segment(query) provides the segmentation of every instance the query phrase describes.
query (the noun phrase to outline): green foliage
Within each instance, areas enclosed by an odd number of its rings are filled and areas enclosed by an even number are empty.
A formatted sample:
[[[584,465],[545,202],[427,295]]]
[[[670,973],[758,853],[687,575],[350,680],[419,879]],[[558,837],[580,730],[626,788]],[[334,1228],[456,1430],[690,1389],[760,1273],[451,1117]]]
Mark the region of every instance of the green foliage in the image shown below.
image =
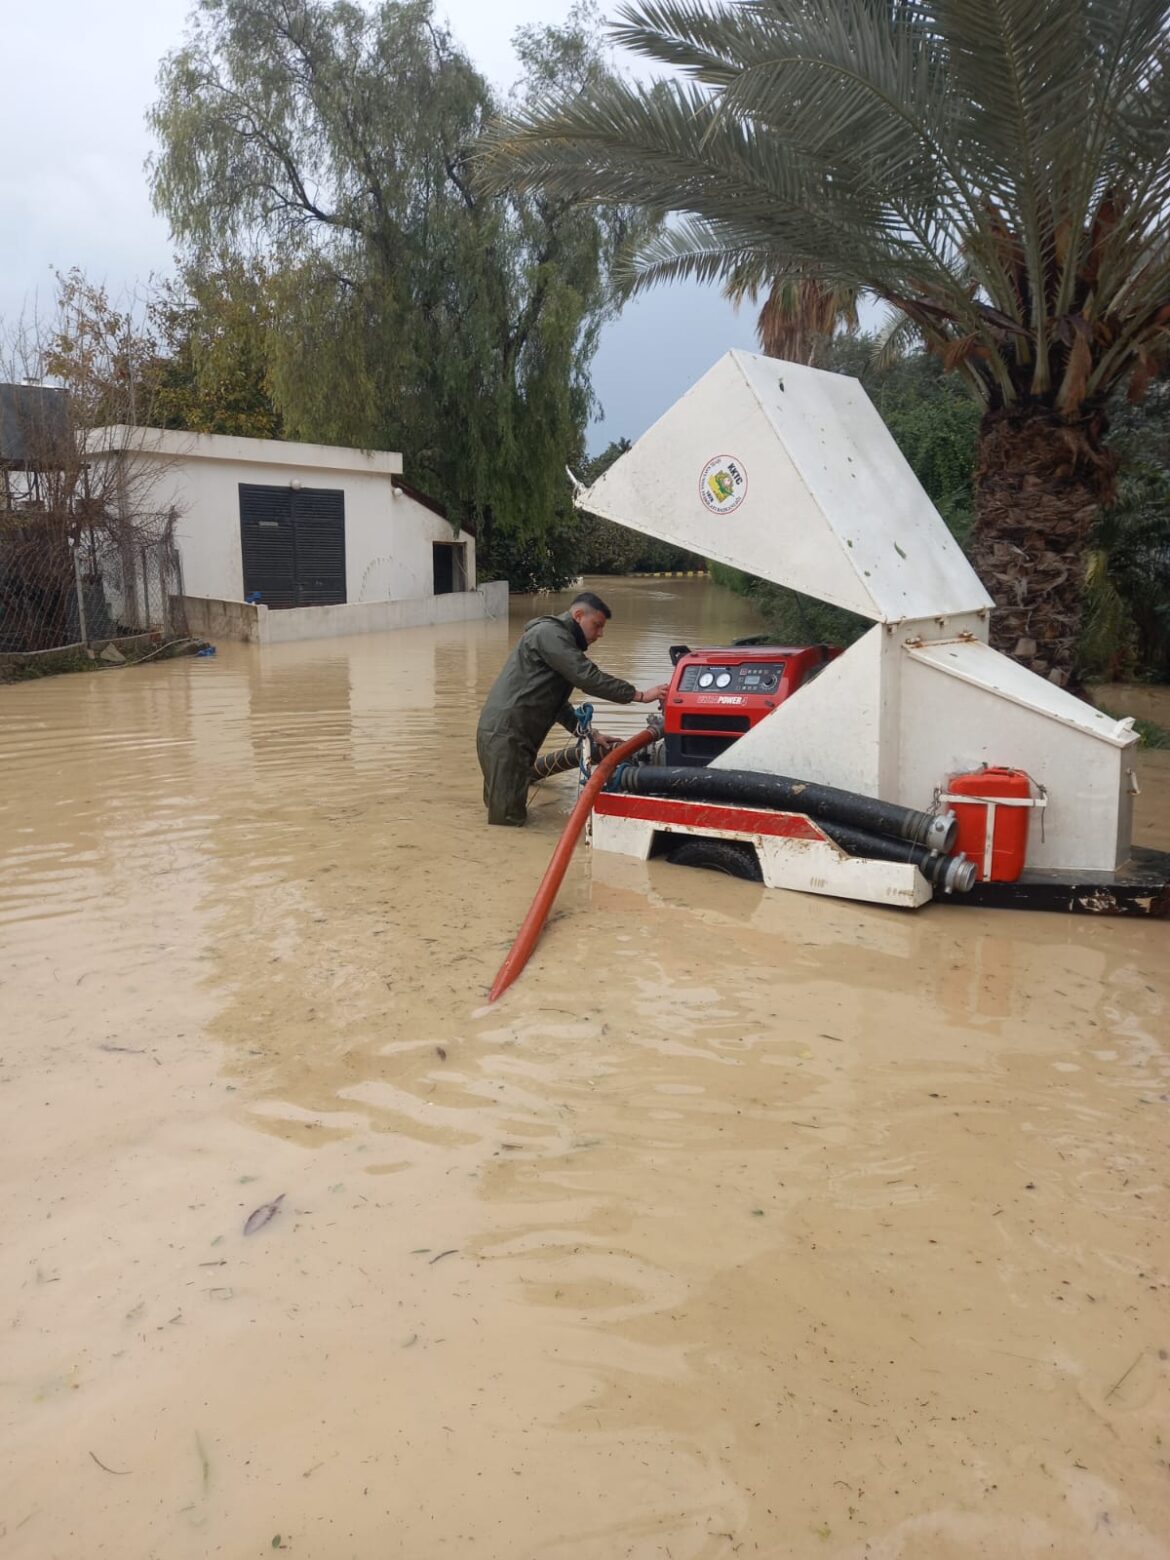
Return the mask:
[[[152,169],[154,199],[188,249],[188,284],[197,302],[225,268],[233,275],[232,308],[244,308],[243,337],[263,347],[263,372],[249,358],[237,386],[241,415],[253,415],[267,398],[285,436],[403,451],[409,479],[445,503],[454,522],[476,525],[481,574],[556,585],[573,572],[568,538],[553,533],[574,528],[565,466],[580,467],[592,399],[589,370],[601,325],[614,307],[609,277],[619,244],[649,228],[618,203],[585,208],[545,196],[485,195],[473,184],[470,153],[487,120],[504,105],[434,17],[430,0],[383,0],[366,11],[343,0],[200,0],[186,45],[165,60],[152,122],[161,147]],[[529,27],[516,38],[525,74],[511,101],[517,111],[557,86],[578,92],[606,78],[593,12],[582,5],[562,27]],[[214,346],[197,336],[191,355],[205,384],[216,379]],[[263,307],[257,303],[246,255],[264,255]]]
[[[269,374],[275,311],[273,282],[259,263],[228,258],[222,265],[204,268],[189,264],[178,281],[165,282],[151,301],[148,318],[160,353],[152,367],[154,419],[159,426],[202,433],[267,438],[282,437],[282,419],[272,397]]]
[[[838,608],[796,591],[756,577],[711,560],[707,565],[712,581],[751,599],[765,620],[768,630],[777,643],[799,645],[823,643],[845,647],[851,644],[871,626],[868,621],[844,609]]]
[[[1112,408],[1114,435],[1112,442],[1123,462],[1116,505],[1101,512],[1086,565],[1086,618],[1078,656],[1086,676],[1112,679],[1137,676],[1170,681],[1170,379],[1156,382],[1145,404],[1138,409],[1118,403]]]

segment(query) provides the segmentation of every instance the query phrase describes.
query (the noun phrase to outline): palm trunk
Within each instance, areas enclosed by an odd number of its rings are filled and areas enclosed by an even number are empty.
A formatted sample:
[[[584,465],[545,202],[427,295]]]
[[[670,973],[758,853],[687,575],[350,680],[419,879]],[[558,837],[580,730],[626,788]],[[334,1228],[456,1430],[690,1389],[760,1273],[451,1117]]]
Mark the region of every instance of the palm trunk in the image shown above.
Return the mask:
[[[1082,626],[1085,560],[1092,531],[1101,508],[1113,500],[1116,459],[1103,445],[1104,419],[1100,414],[1071,424],[1046,408],[988,412],[982,424],[975,482],[975,520],[972,563],[997,606],[991,619],[991,644],[1062,687],[1075,679],[1077,650]]]

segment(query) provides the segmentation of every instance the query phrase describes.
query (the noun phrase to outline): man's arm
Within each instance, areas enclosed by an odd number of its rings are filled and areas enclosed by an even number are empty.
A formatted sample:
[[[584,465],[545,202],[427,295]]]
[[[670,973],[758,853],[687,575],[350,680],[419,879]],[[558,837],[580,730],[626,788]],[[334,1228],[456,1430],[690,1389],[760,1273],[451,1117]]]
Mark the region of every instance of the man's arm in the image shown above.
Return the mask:
[[[605,673],[573,644],[566,644],[564,635],[551,625],[542,625],[544,631],[536,637],[536,647],[543,660],[575,687],[597,698],[620,704],[638,702],[637,690],[633,684]]]

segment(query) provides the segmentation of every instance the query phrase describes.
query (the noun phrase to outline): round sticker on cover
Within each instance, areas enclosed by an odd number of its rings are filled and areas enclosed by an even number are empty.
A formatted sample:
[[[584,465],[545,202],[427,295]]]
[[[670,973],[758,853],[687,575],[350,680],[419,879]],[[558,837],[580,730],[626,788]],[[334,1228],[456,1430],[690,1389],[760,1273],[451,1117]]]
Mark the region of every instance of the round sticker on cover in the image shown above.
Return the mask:
[[[726,516],[738,509],[746,497],[748,484],[745,470],[741,462],[733,456],[721,454],[708,461],[703,469],[700,480],[700,496],[706,508],[713,513]]]

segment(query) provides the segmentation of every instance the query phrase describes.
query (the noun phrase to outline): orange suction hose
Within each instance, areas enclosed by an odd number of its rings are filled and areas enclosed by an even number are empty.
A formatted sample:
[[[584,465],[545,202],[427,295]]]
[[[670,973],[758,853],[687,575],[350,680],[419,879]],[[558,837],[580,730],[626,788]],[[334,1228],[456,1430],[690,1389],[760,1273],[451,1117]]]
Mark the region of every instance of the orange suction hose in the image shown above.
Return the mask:
[[[575,804],[530,908],[511,949],[500,968],[490,992],[489,1003],[496,1001],[522,972],[536,944],[565,874],[577,840],[591,811],[596,797],[618,765],[657,738],[659,732],[647,728],[610,751],[593,769]]]

